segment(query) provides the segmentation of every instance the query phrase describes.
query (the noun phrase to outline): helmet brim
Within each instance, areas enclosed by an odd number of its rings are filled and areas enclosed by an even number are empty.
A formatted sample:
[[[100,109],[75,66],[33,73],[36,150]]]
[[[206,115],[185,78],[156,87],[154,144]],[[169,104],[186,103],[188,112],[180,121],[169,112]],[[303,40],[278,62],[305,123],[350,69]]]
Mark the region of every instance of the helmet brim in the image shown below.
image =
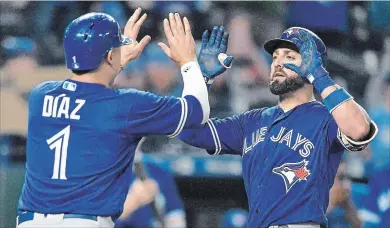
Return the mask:
[[[295,46],[296,47],[296,46],[292,41],[284,39],[281,39],[277,38],[279,39],[274,39],[267,41],[264,45],[264,49],[271,55],[273,55],[274,51],[280,46],[284,44],[291,45],[291,44]],[[299,50],[298,49],[298,48],[295,49]]]

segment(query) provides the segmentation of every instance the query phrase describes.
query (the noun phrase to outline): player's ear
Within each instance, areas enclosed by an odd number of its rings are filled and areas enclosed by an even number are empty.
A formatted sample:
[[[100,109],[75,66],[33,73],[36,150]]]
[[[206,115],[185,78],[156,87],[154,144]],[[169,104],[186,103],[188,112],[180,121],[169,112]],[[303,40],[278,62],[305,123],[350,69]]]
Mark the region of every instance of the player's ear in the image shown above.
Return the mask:
[[[113,59],[113,51],[111,48],[110,52],[109,50],[106,56],[106,60],[109,65],[112,65]]]

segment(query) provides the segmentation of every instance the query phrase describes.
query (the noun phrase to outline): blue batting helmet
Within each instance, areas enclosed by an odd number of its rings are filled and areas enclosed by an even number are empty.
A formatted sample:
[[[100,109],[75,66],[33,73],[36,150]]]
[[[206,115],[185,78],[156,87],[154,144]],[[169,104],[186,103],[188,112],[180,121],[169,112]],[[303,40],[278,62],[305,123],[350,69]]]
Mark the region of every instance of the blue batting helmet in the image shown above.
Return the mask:
[[[326,47],[324,43],[316,34],[309,30],[301,27],[291,27],[284,31],[280,37],[280,38],[273,39],[268,41],[264,44],[264,49],[271,55],[273,55],[273,52],[279,47],[283,44],[292,44],[296,46],[292,41],[295,39],[299,41],[298,35],[297,37],[298,32],[306,32],[310,34],[312,38],[315,42],[317,47],[317,51],[319,52],[322,59],[325,64],[327,57],[327,51]]]
[[[132,40],[129,38],[122,35],[120,27],[117,21],[110,15],[103,13],[89,13],[79,17],[71,22],[66,28],[64,36],[64,43],[65,57],[67,68],[74,70],[93,70],[99,67],[109,50],[124,45],[131,44]]]

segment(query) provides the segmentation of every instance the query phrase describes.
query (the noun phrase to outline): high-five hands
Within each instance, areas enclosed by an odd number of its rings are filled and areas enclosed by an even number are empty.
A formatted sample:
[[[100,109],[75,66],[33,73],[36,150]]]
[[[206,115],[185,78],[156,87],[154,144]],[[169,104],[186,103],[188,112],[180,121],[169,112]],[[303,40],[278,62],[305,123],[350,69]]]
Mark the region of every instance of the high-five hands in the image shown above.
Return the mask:
[[[178,13],[169,13],[169,20],[165,18],[163,23],[164,27],[164,30],[169,46],[164,43],[160,42],[158,44],[168,57],[177,63],[181,66],[191,61],[197,61],[196,54],[195,46],[195,42],[191,32],[190,24],[187,18],[184,16],[183,21]]]
[[[198,60],[203,76],[208,80],[212,79],[217,76],[223,73],[226,69],[231,67],[234,56],[227,56],[226,53],[228,47],[228,43],[229,35],[225,30],[223,26],[218,27],[214,26],[210,36],[207,30],[203,33],[202,38],[202,44],[200,52],[198,58]]]
[[[123,67],[129,62],[139,57],[142,52],[148,43],[150,42],[151,38],[149,35],[144,36],[139,43],[136,41],[141,27],[143,23],[146,19],[148,14],[144,13],[139,19],[142,9],[141,8],[137,8],[129,19],[125,26],[124,31],[124,35],[130,38],[133,42],[129,43],[131,44],[121,46],[121,66]]]

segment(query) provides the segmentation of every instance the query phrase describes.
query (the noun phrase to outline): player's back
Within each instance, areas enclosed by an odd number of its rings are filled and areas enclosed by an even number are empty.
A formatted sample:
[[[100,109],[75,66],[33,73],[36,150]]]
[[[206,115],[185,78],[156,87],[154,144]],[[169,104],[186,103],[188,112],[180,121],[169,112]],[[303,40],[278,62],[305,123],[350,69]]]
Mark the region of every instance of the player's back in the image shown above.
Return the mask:
[[[140,137],[128,134],[128,116],[131,104],[131,97],[137,94],[137,90],[113,90],[102,85],[65,80],[63,81],[43,83],[34,88],[29,97],[29,116],[26,171],[25,183],[19,202],[19,210],[46,213],[72,213],[110,216],[120,213],[129,185],[134,149]]]

